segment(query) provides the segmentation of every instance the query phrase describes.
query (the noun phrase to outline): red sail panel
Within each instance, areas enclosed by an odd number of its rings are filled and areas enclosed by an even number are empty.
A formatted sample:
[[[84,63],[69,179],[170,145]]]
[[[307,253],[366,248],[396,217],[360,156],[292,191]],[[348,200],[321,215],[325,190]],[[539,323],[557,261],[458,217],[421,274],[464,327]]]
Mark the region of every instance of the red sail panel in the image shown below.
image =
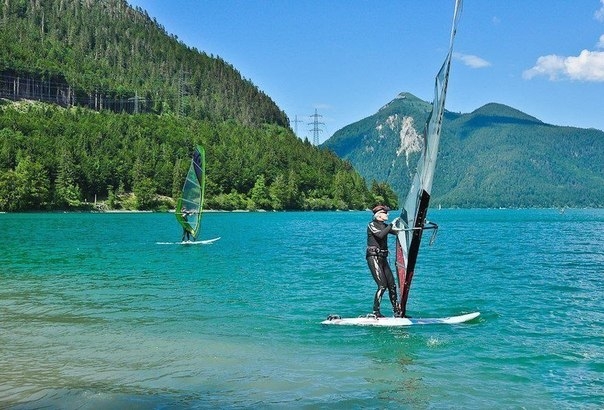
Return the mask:
[[[399,290],[399,296],[403,295],[405,292],[407,281],[407,276],[406,263],[405,256],[403,250],[403,245],[397,236],[396,240],[395,257],[395,265],[397,273],[398,278]],[[399,297],[399,305],[402,298]]]

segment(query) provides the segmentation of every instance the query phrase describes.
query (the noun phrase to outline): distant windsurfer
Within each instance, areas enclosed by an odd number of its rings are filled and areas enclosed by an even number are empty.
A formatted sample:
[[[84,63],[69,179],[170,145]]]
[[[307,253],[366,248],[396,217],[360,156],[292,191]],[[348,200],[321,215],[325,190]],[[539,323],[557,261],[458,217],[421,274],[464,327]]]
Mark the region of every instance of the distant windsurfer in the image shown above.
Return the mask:
[[[395,234],[399,231],[391,224],[384,223],[388,218],[388,213],[390,210],[386,205],[378,205],[373,208],[373,220],[367,225],[367,243],[366,258],[368,266],[375,281],[378,287],[374,297],[373,308],[373,314],[377,317],[385,317],[380,311],[381,298],[387,289],[395,317],[400,317],[401,313],[400,307],[398,304],[396,284],[394,276],[388,262],[388,234]]]
[[[189,231],[188,224],[183,224],[183,229],[182,242],[189,241],[191,241],[191,232]],[[193,212],[192,211],[188,211],[185,207],[183,207],[181,213],[182,217],[185,222],[188,222],[188,216],[193,214]]]

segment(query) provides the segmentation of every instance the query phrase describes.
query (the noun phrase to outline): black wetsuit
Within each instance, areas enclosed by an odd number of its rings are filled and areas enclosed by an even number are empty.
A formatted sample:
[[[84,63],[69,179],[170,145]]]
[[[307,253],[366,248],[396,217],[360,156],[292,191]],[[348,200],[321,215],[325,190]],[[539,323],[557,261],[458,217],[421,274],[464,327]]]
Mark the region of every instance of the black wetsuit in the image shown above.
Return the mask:
[[[381,221],[373,220],[368,224],[367,231],[367,244],[366,259],[372,275],[378,287],[374,297],[373,308],[374,313],[380,313],[380,306],[382,297],[385,291],[388,290],[390,299],[395,315],[399,314],[398,307],[396,283],[387,259],[388,255],[388,246],[387,242],[389,233],[395,234],[392,226]]]
[[[183,230],[182,241],[185,242],[185,237],[187,241],[191,241],[191,234],[188,229],[183,226]],[[188,222],[188,217],[191,213],[192,212],[184,211],[182,213],[182,217],[185,222]]]

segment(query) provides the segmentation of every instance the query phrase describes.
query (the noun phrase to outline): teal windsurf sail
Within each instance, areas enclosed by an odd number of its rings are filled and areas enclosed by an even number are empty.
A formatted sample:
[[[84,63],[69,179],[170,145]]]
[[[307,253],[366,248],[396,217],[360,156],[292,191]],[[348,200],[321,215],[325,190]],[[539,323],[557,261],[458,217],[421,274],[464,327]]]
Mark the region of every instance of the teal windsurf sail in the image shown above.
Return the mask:
[[[205,152],[202,146],[196,146],[192,158],[183,186],[181,195],[177,202],[175,213],[176,218],[185,231],[187,231],[193,238],[197,238],[200,232],[204,197],[205,183]]]
[[[397,227],[403,229],[397,234],[396,247],[396,266],[399,283],[400,297],[399,301],[402,315],[405,315],[408,296],[414,272],[422,234],[425,229],[437,229],[437,225],[426,220],[437,157],[441,130],[445,108],[445,101],[453,49],[453,43],[462,5],[462,0],[456,0],[448,53],[435,79],[434,94],[432,108],[424,129],[424,143],[415,174],[400,216],[396,221]]]

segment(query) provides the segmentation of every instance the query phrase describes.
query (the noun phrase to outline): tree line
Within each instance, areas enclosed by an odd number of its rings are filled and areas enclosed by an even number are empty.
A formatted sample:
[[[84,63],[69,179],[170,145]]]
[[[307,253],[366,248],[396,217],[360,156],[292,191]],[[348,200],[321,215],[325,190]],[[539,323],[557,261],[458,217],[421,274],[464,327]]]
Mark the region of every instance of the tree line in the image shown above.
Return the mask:
[[[291,130],[277,125],[247,126],[234,121],[214,122],[170,115],[141,114],[137,115],[96,112],[76,107],[69,109],[42,103],[4,103],[0,107],[0,211],[70,209],[95,209],[115,209],[170,209],[179,195],[189,165],[193,147],[198,144],[206,148],[206,207],[213,209],[324,210],[369,208],[376,203],[384,203],[397,207],[397,197],[388,185],[372,181],[370,188],[349,163],[296,137]]]

